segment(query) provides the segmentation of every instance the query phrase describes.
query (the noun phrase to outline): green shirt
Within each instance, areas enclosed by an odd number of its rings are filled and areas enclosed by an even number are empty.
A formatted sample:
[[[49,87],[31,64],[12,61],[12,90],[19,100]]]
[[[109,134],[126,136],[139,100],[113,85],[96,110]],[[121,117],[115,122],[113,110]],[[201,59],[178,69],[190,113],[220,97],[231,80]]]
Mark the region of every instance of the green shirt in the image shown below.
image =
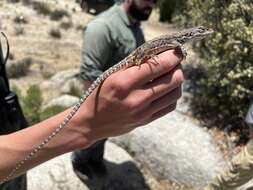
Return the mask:
[[[99,15],[93,20],[88,24],[84,32],[83,41],[82,54],[81,65],[80,69],[81,77],[84,80],[93,81],[101,74],[106,70],[117,63],[123,59],[139,46],[144,43],[144,36],[142,31],[139,25],[131,25],[127,16],[125,12],[121,9],[119,5],[114,5],[113,7]]]

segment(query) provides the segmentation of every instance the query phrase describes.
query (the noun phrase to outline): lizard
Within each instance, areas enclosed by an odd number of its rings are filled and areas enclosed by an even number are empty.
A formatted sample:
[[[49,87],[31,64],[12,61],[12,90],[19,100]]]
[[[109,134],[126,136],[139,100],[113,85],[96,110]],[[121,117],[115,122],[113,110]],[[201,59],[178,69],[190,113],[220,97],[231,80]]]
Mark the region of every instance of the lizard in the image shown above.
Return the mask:
[[[142,45],[137,48],[124,59],[101,74],[90,86],[82,95],[77,103],[73,106],[71,111],[69,113],[56,129],[30,152],[24,159],[17,163],[14,169],[2,180],[0,180],[0,184],[5,182],[9,180],[27,161],[32,159],[36,154],[38,152],[43,149],[44,146],[48,143],[64,128],[79,109],[82,104],[97,87],[112,74],[122,69],[125,69],[136,65],[140,65],[149,59],[153,59],[158,54],[168,50],[173,49],[180,50],[180,51],[184,60],[186,57],[186,52],[183,48],[183,45],[188,42],[195,40],[200,40],[210,35],[214,32],[212,29],[201,26],[195,27],[183,30],[179,32],[170,34],[163,35],[146,42]]]

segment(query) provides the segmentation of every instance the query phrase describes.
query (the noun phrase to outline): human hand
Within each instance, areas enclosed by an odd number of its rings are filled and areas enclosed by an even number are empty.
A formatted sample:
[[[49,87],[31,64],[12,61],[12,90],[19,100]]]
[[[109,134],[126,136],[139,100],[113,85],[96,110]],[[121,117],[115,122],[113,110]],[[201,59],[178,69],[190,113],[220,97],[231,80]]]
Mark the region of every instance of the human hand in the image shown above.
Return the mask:
[[[182,59],[175,55],[174,50],[170,50],[160,54],[155,58],[157,63],[156,63],[151,59],[139,66],[133,66],[127,69],[116,72],[106,79],[103,84],[92,93],[83,104],[75,118],[75,120],[79,126],[86,125],[85,131],[88,136],[91,143],[93,143],[97,140],[126,133],[137,127],[148,123],[174,110],[177,102],[181,95],[181,85],[183,81],[183,75],[180,63]]]

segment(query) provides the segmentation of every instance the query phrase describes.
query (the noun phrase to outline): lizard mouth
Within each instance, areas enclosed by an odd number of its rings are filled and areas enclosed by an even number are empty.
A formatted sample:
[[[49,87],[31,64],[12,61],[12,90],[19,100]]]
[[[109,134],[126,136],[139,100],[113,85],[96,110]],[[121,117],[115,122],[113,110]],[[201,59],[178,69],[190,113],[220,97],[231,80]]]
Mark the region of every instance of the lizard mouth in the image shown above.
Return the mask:
[[[213,34],[214,32],[215,31],[211,28],[208,28],[206,32],[208,34]]]
[[[199,27],[198,27],[200,35],[202,32],[202,34],[209,35],[215,32],[214,31],[212,28],[208,28],[201,26]]]

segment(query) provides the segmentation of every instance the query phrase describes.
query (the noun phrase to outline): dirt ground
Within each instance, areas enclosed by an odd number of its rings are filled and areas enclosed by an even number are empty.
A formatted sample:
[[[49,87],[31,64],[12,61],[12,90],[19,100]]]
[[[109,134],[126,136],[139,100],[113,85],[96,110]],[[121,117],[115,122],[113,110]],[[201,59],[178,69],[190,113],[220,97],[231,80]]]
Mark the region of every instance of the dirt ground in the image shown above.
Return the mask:
[[[20,60],[24,58],[32,58],[32,65],[29,72],[26,76],[16,79],[11,79],[11,85],[15,85],[19,87],[24,94],[31,84],[38,84],[45,80],[45,75],[68,69],[79,68],[80,63],[80,59],[82,39],[82,29],[94,16],[85,13],[80,9],[79,5],[72,0],[54,0],[43,1],[49,4],[51,9],[61,9],[67,11],[70,16],[66,16],[59,21],[50,20],[49,16],[39,14],[29,5],[24,5],[21,3],[10,3],[10,0],[0,0],[0,31],[3,31],[8,37],[10,45],[11,57],[15,60]],[[149,21],[142,24],[146,40],[148,40],[160,35],[167,33],[175,32],[177,30],[172,25],[166,24],[162,24],[158,22],[158,11],[154,10]],[[143,167],[143,172],[148,183],[149,183],[153,190],[191,190],[191,188],[186,188],[170,182],[161,180],[157,180],[147,168]],[[210,133],[217,138],[217,142],[225,153],[230,141],[227,141],[227,136],[215,130],[211,130]],[[53,30],[60,30],[61,38],[53,38],[49,32]],[[188,61],[194,63],[196,58],[193,52],[190,51]],[[63,23],[68,23],[71,27],[67,29],[63,29],[60,25]]]

